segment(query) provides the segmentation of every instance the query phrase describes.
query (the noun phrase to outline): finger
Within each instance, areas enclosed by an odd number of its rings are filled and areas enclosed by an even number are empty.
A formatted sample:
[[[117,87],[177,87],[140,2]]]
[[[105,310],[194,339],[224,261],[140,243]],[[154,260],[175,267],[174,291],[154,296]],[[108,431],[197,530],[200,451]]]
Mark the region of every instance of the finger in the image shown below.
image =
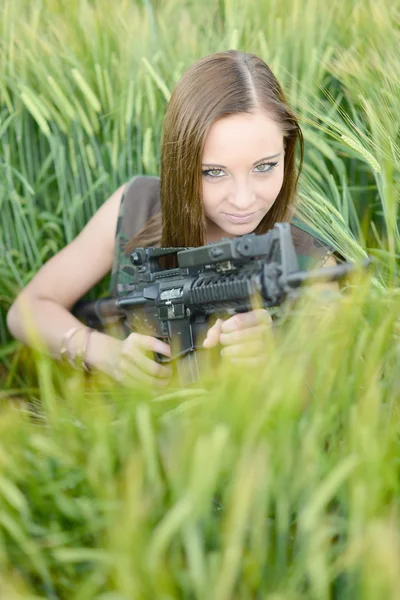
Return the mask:
[[[122,355],[120,359],[123,364],[131,365],[132,363],[140,368],[139,369],[152,376],[157,377],[169,378],[172,374],[172,370],[171,366],[158,363],[152,359],[143,354],[140,348],[136,347],[133,347],[128,355],[126,354]]]
[[[117,376],[117,380],[128,385],[133,385],[136,383],[141,383],[153,387],[164,387],[168,385],[169,381],[165,379],[160,379],[152,376],[146,373],[139,368],[136,364],[132,363],[129,364],[127,360],[119,364],[116,372]]]
[[[244,357],[257,357],[265,351],[265,345],[260,341],[248,341],[245,343],[232,345],[230,346],[225,346],[221,351],[221,356],[228,357],[228,358],[233,357],[237,358]]]
[[[239,358],[231,357],[227,358],[228,362],[236,367],[253,368],[257,368],[259,369],[266,366],[266,361],[265,357],[243,357]]]
[[[255,341],[264,337],[269,328],[269,325],[261,325],[254,327],[250,327],[246,329],[233,331],[230,333],[221,333],[220,338],[220,343],[224,345],[230,345],[244,342],[253,340]]]
[[[144,335],[138,334],[134,332],[130,334],[126,340],[125,340],[123,352],[125,353],[125,346],[128,345],[128,348],[135,347],[140,347],[140,348],[170,357],[171,355],[171,349],[169,345],[164,342],[153,337]]]
[[[221,328],[223,321],[219,318],[214,325],[208,330],[207,335],[203,343],[203,348],[211,348],[215,346],[219,343]]]
[[[267,311],[263,309],[258,309],[245,313],[241,313],[237,314],[223,322],[221,329],[222,333],[229,333],[236,330],[245,329],[249,327],[253,327],[257,325],[264,324],[270,324],[272,321],[271,317]]]

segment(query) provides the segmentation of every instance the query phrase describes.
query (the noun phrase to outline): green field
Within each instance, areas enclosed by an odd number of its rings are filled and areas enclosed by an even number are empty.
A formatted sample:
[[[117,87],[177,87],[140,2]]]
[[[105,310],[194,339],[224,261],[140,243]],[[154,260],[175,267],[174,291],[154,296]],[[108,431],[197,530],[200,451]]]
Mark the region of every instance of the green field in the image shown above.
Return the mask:
[[[140,0],[3,0],[0,7],[0,418],[0,599],[42,599],[95,600],[167,599],[374,600],[400,598],[399,480],[400,364],[398,283],[400,171],[400,4],[387,0],[346,0],[323,3],[316,0]],[[118,386],[104,376],[87,376],[70,370],[12,340],[4,319],[13,299],[44,262],[74,237],[109,194],[135,174],[158,174],[161,127],[165,107],[175,83],[190,64],[208,53],[233,48],[259,54],[274,71],[299,117],[305,139],[305,160],[300,186],[299,213],[349,260],[372,255],[376,263],[367,275],[351,280],[339,299],[317,298],[310,292],[296,308],[286,311],[280,328],[266,341],[265,368],[251,374],[222,363],[208,370],[199,386],[183,391],[175,380],[162,396],[146,388]],[[107,277],[87,297],[107,293]]]

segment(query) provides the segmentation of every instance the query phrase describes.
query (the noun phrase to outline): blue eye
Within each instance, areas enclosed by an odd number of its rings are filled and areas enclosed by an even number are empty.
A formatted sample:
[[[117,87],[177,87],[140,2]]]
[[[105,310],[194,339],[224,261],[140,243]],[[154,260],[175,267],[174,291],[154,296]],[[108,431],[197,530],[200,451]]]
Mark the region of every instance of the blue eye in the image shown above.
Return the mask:
[[[214,168],[216,169],[212,169],[204,170],[203,169],[202,174],[207,177],[214,178],[214,179],[222,177],[224,175],[224,171],[221,170],[223,169]]]
[[[268,163],[262,163],[256,166],[255,168],[256,172],[261,173],[267,173],[273,170],[273,168],[279,163],[275,162],[270,162]]]

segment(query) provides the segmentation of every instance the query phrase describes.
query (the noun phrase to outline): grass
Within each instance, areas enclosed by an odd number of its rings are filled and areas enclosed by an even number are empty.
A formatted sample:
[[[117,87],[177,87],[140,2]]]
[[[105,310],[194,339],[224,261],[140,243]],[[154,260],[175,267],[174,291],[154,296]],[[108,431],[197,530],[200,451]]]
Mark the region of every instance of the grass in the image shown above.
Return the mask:
[[[0,562],[3,573],[22,579],[27,590],[45,598],[156,598],[160,597],[227,598],[273,597],[284,598],[396,598],[399,580],[395,563],[398,552],[397,512],[399,495],[398,470],[398,346],[394,342],[398,298],[384,294],[379,301],[367,281],[358,283],[347,297],[322,304],[318,298],[311,297],[284,319],[282,328],[266,341],[266,368],[249,379],[249,372],[222,364],[205,374],[200,386],[184,391],[174,381],[164,395],[156,395],[146,388],[123,388],[100,376],[85,382],[82,374],[62,371],[42,355],[36,359],[39,389],[30,411],[8,404],[0,415],[2,475],[0,479]]]
[[[398,481],[399,381],[398,271],[399,121],[398,9],[394,3],[351,0],[323,5],[313,0],[194,2],[190,0],[119,2],[5,0],[0,9],[0,376],[0,550],[1,596],[8,599],[129,600],[133,598],[235,598],[372,600],[399,597]],[[300,119],[307,144],[300,189],[299,213],[347,257],[360,260],[367,252],[375,257],[377,265],[365,279],[352,281],[341,298],[323,301],[309,297],[286,315],[266,344],[265,369],[254,373],[216,363],[197,387],[183,391],[175,380],[161,397],[145,387],[122,387],[99,375],[87,378],[23,347],[8,336],[4,316],[14,297],[46,260],[74,237],[106,197],[135,173],[158,173],[161,126],[164,108],[175,83],[188,65],[206,53],[234,47],[261,55],[275,71]],[[90,294],[105,293],[107,277]]]

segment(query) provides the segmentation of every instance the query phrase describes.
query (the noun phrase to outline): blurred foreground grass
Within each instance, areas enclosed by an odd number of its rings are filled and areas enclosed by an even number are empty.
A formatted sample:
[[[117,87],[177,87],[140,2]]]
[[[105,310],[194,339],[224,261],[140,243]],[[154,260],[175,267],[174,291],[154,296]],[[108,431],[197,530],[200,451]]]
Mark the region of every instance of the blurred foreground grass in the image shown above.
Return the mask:
[[[399,588],[399,445],[398,234],[400,97],[399,10],[397,3],[350,0],[325,4],[312,0],[194,2],[190,0],[120,2],[77,0],[4,0],[0,8],[0,364],[1,397],[0,426],[0,599],[130,600],[134,598],[252,599],[291,600],[299,598],[354,600],[397,599]],[[373,287],[367,280],[355,283],[341,299],[318,303],[307,297],[266,343],[265,367],[256,372],[214,364],[197,389],[181,390],[176,383],[160,397],[147,389],[119,387],[105,378],[71,372],[9,339],[4,316],[16,294],[48,258],[73,238],[109,194],[136,173],[157,173],[162,115],[173,86],[188,65],[207,53],[230,48],[256,52],[271,65],[300,117],[306,142],[305,166],[301,181],[299,213],[350,259],[373,253],[380,268]],[[91,293],[106,293],[107,279]]]
[[[200,385],[182,391],[175,381],[160,395],[147,388],[119,387],[104,377],[59,370],[44,356],[37,356],[38,388],[30,406],[6,403],[0,415],[0,567],[6,598],[63,598],[74,599],[191,598],[220,600],[234,598],[394,599],[398,597],[400,545],[398,517],[399,493],[399,345],[397,335],[398,296],[372,290],[367,282],[360,282],[343,299],[321,301],[311,297],[284,319],[281,327],[266,340],[265,367],[255,371],[219,364],[206,371]]]

